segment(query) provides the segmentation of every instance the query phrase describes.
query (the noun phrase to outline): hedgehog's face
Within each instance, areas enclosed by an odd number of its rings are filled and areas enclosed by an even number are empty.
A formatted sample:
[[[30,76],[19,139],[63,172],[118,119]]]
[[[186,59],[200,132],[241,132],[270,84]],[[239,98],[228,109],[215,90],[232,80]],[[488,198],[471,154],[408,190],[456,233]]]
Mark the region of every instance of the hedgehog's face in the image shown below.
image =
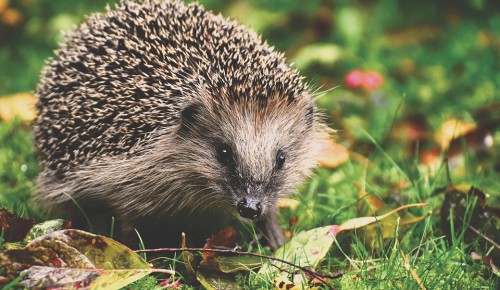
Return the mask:
[[[189,106],[184,109],[179,134],[183,135],[188,134],[189,138],[182,138],[187,142],[186,146],[194,157],[203,161],[203,165],[197,167],[195,175],[201,175],[207,184],[220,199],[226,201],[235,208],[243,218],[258,219],[275,209],[278,198],[290,193],[309,173],[314,164],[314,157],[317,135],[314,130],[313,103],[311,101],[305,104],[277,104],[271,107],[261,108],[258,104],[248,103],[243,104],[233,103],[231,107],[215,105],[203,105]]]

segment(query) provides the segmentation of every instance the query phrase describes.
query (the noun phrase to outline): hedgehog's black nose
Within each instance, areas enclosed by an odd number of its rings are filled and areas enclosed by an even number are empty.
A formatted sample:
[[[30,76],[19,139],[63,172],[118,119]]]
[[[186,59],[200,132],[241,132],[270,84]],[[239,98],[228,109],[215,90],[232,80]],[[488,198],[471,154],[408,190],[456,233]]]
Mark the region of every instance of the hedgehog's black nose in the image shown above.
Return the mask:
[[[243,198],[237,205],[237,209],[239,213],[242,217],[252,219],[256,219],[260,217],[262,213],[262,207],[259,201],[255,199],[249,198]]]

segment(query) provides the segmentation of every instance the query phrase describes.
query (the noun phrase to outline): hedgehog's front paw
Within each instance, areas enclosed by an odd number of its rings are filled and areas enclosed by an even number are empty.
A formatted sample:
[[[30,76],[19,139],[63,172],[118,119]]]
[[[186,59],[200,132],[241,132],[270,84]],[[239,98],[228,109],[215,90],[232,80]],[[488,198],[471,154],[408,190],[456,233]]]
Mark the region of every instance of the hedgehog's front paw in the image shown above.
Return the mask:
[[[274,251],[280,247],[284,244],[285,238],[282,230],[279,224],[277,216],[274,212],[263,220],[258,222],[257,224],[260,229],[263,233],[270,248]]]

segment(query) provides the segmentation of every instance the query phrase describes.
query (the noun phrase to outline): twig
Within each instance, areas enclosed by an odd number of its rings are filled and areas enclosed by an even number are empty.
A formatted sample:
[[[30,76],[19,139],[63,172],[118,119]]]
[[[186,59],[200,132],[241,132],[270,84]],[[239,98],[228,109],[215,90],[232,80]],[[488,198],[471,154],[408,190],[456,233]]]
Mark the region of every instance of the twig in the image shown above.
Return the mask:
[[[139,253],[144,252],[152,253],[157,252],[180,252],[184,251],[193,252],[208,252],[224,254],[231,254],[252,256],[280,262],[299,269],[304,272],[319,280],[324,285],[330,289],[334,289],[331,285],[324,281],[324,278],[331,278],[335,279],[341,277],[344,273],[337,273],[331,276],[317,273],[306,267],[298,265],[288,261],[278,258],[267,255],[249,252],[238,251],[230,249],[216,249],[194,248],[160,248],[156,249],[152,249],[136,250],[135,252]]]
[[[490,243],[496,248],[500,250],[500,245],[496,243],[496,242],[485,235],[483,234],[479,231],[470,225],[467,226],[478,235]]]

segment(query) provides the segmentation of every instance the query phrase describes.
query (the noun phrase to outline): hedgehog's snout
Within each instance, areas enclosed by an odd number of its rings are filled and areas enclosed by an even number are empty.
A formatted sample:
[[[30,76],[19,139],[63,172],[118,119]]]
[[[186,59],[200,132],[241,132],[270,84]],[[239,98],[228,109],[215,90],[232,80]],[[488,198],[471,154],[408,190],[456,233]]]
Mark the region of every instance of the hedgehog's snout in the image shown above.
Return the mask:
[[[255,219],[261,218],[260,217],[262,213],[262,206],[260,201],[254,198],[247,197],[243,197],[237,204],[237,209],[240,215],[245,218],[252,219],[257,220]]]

